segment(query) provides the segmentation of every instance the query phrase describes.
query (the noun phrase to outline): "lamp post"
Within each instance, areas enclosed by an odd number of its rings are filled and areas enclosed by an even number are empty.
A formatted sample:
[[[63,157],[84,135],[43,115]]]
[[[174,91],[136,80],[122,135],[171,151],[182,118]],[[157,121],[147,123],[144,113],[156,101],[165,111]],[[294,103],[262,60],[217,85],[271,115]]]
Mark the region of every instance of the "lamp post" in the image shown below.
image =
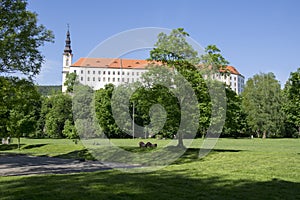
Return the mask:
[[[134,114],[135,110],[135,105],[133,100],[133,112],[132,110],[133,115],[132,113],[133,119],[132,128],[133,134],[133,138],[134,140],[135,130],[135,115],[134,117],[135,113]]]

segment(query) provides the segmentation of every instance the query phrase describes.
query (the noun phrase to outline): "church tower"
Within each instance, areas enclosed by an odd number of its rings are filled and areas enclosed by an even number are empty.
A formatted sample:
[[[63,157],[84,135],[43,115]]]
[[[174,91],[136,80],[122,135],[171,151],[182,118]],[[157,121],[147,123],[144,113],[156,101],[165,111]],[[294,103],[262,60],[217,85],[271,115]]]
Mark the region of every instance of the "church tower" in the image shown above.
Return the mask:
[[[66,92],[67,88],[64,84],[66,80],[66,77],[70,70],[70,67],[72,63],[73,53],[72,55],[71,42],[69,29],[69,25],[68,27],[67,34],[66,33],[65,47],[63,55],[63,63],[62,80],[62,92]]]

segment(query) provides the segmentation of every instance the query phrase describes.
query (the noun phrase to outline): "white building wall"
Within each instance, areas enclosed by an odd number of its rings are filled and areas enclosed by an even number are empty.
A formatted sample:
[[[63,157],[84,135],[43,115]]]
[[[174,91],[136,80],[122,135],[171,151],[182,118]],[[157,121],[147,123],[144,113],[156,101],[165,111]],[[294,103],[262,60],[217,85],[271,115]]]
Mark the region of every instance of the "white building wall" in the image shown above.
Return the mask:
[[[132,83],[140,80],[142,74],[148,71],[147,69],[123,69],[111,68],[89,67],[72,67],[71,65],[70,72],[74,72],[78,75],[78,80],[81,84],[89,86],[95,90],[106,87],[105,86],[105,85],[110,83],[115,85],[116,86],[117,86],[124,83]]]
[[[70,66],[70,73],[74,72],[78,75],[78,80],[81,84],[89,86],[95,90],[106,87],[105,85],[110,83],[116,86],[126,83],[132,83],[140,80],[142,74],[148,71],[147,69],[130,69],[126,68],[126,69],[102,67],[80,67]],[[212,79],[218,80],[231,87],[230,88],[238,94],[242,93],[244,86],[244,76],[235,74],[225,75],[218,74],[212,75]]]

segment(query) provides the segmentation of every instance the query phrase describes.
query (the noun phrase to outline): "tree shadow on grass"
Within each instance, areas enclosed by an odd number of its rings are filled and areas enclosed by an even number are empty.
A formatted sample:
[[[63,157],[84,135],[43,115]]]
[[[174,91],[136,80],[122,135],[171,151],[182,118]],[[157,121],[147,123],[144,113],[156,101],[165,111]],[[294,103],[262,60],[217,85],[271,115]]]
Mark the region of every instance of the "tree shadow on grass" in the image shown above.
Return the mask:
[[[122,154],[123,152],[116,150],[112,152],[109,152],[109,149],[103,149],[96,149],[96,151],[90,151],[87,149],[78,150],[70,152],[69,153],[56,156],[56,157],[61,158],[71,159],[88,160],[98,160],[93,155],[101,157],[102,161],[109,161],[122,162],[122,158],[123,158]],[[179,150],[183,150],[183,153],[177,160],[175,156],[175,161],[171,164],[184,164],[194,162],[200,160],[199,155],[200,148],[189,148],[184,150],[179,148]],[[130,156],[138,155],[142,157],[144,153],[150,153],[152,152],[154,156],[160,154],[154,154],[158,151],[163,149],[151,148],[127,147],[119,147],[128,152],[135,153]],[[212,154],[221,153],[232,153],[239,152],[242,150],[220,149],[212,149],[208,156]],[[178,152],[178,147],[174,146],[169,146],[171,147],[164,148],[163,151],[164,154],[171,154],[175,152]],[[128,163],[128,160],[133,163],[137,162],[138,163],[142,163],[142,160],[137,157],[136,161],[134,157],[132,159],[128,159],[124,158],[123,161]],[[149,164],[157,165],[164,162],[159,162],[161,157],[152,157],[153,161]]]
[[[179,199],[212,199],[216,200],[231,199],[300,199],[300,183],[286,181],[275,179],[267,181],[237,180],[229,180],[225,177],[201,174],[201,175],[190,176],[186,170],[170,171],[159,171],[151,173],[138,174],[124,173],[113,170],[91,173],[86,173],[67,175],[28,176],[20,178],[8,179],[10,178],[0,179],[0,194],[2,199],[94,199],[170,199],[174,200]]]
[[[14,150],[18,149],[18,144],[1,144],[0,147],[0,151],[5,151]],[[26,145],[23,144],[20,144],[20,148],[21,148]]]
[[[21,148],[24,149],[29,149],[38,148],[46,145],[48,144],[34,144],[30,145],[27,145]]]
[[[81,150],[76,150],[68,153],[55,156],[54,157],[58,158],[69,159],[84,160],[96,160],[88,150],[89,149],[83,149]]]

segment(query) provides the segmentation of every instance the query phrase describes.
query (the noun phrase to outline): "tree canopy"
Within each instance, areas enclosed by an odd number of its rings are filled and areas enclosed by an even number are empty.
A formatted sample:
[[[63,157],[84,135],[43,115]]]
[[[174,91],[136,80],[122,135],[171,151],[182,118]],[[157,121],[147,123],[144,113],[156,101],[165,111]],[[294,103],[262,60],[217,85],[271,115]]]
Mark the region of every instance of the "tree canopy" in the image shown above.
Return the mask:
[[[18,72],[24,75],[30,79],[39,74],[41,66],[44,60],[44,58],[39,49],[39,47],[43,46],[45,42],[52,42],[54,37],[51,31],[46,29],[45,26],[37,24],[37,14],[29,11],[26,9],[27,3],[25,0],[1,0],[0,3],[0,72],[5,74]]]

